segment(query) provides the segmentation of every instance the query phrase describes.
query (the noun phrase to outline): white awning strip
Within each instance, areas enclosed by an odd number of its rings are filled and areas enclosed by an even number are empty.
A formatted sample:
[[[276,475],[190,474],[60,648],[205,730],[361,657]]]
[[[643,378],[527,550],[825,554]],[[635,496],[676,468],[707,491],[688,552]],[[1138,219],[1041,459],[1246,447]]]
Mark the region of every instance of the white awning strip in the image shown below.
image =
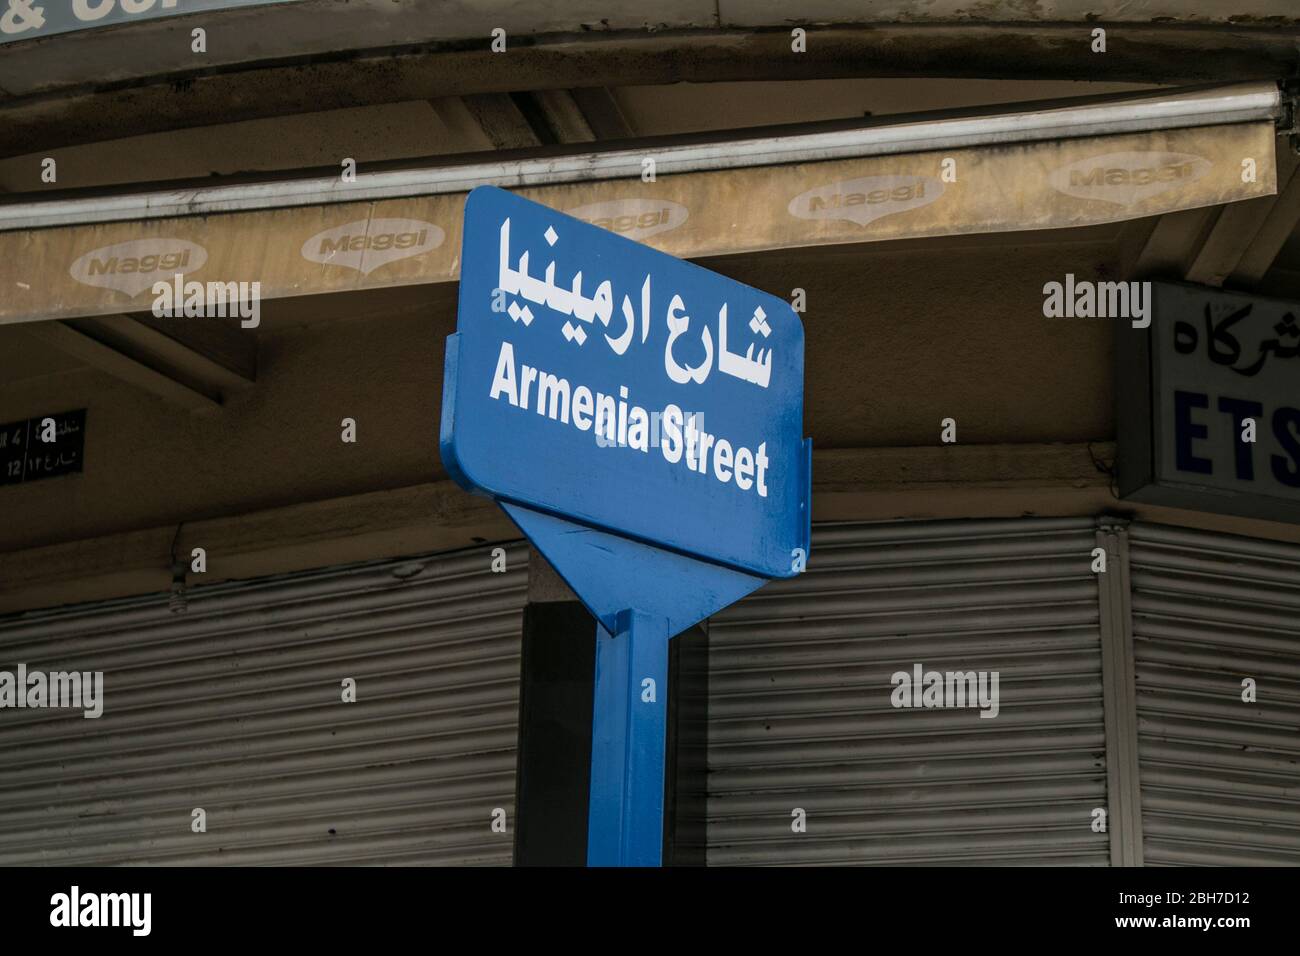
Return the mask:
[[[339,176],[18,203],[0,205],[0,231],[148,219],[466,192],[480,184],[514,187],[641,177],[645,157],[654,158],[657,175],[823,161],[996,144],[1023,143],[1280,119],[1284,103],[1275,83],[1249,83],[1223,87],[1126,96],[1115,100],[983,116],[922,120],[841,130],[776,135],[698,144],[646,146],[642,148],[358,174],[356,182],[344,183]]]

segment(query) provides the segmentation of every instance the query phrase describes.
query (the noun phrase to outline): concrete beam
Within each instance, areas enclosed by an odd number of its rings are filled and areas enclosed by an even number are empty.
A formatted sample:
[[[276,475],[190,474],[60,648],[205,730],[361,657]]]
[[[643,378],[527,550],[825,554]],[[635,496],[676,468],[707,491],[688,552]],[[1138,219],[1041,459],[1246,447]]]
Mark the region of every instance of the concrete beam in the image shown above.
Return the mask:
[[[201,546],[207,550],[210,571],[191,585],[310,569],[356,561],[483,545],[516,538],[519,533],[498,508],[444,480],[405,488],[369,493],[181,524],[148,529],[132,530],[87,540],[57,542],[16,550],[0,542],[0,613],[168,590],[173,541],[179,554]],[[814,453],[814,521],[879,519],[1093,515],[1109,511],[1130,517],[1300,543],[1300,526],[1145,506],[1131,507],[1114,499],[1107,470],[1115,454],[1112,442],[1090,444],[976,445],[912,448],[857,448]]]
[[[85,320],[101,340],[111,342],[121,351],[180,380],[193,382],[200,390],[220,392],[243,389],[255,383],[257,366],[257,335],[253,330],[241,328],[237,319],[213,317],[159,318],[147,312]]]
[[[239,328],[236,319],[206,318],[166,319],[142,313],[85,318],[58,322],[33,324],[28,331],[77,359],[189,411],[214,410],[221,405],[222,394],[250,386],[255,382],[257,345],[255,333]]]
[[[1279,150],[1278,193],[1262,211],[1262,222],[1258,223],[1249,241],[1236,258],[1224,284],[1231,288],[1249,290],[1259,286],[1285,244],[1300,223],[1300,159],[1289,149]],[[1287,163],[1283,168],[1282,159]]]
[[[208,390],[195,383],[182,381],[149,366],[136,357],[125,353],[109,341],[101,339],[99,320],[70,320],[63,321],[32,323],[25,327],[25,331],[90,366],[152,394],[188,412],[213,411],[220,407],[219,392]]]
[[[554,136],[556,142],[565,143],[592,142],[597,138],[585,114],[569,90],[543,90],[529,95],[537,105],[541,115]]]
[[[814,37],[805,56],[812,56],[830,32],[904,26],[925,31],[951,27],[979,27],[1000,32],[1041,29],[1046,22],[1069,29],[1086,49],[1092,28],[1101,23],[1108,29],[1108,55],[1092,58],[1097,70],[1134,34],[1155,27],[1186,32],[1220,29],[1244,36],[1300,28],[1300,14],[1291,0],[1236,0],[1232,3],[1192,4],[1184,0],[1052,0],[1047,4],[1017,0],[869,0],[809,0],[792,7],[787,0],[659,0],[652,9],[597,0],[562,0],[525,4],[510,0],[359,0],[302,0],[292,3],[204,11],[200,14],[138,20],[47,37],[34,29],[29,40],[8,36],[0,66],[0,95],[19,96],[64,91],[80,85],[123,85],[144,78],[244,68],[260,62],[302,59],[318,64],[345,57],[354,50],[454,48],[483,50],[503,66],[513,53],[563,39],[592,45],[627,36],[772,33],[788,48],[791,27],[806,27]],[[197,58],[190,49],[190,30],[201,24],[211,36],[207,52]],[[506,53],[490,53],[493,31],[505,31]],[[1002,46],[989,52],[996,56],[1015,52]]]
[[[17,89],[0,77],[0,131],[0,158],[61,147],[156,132],[304,112],[472,94],[697,82],[927,76],[1143,82],[1170,84],[1271,79],[1295,74],[1300,60],[1297,25],[1192,30],[1169,24],[1142,24],[1111,30],[1105,56],[1090,52],[1087,24],[1008,24],[994,27],[911,22],[816,29],[806,53],[791,54],[789,27],[753,31],[695,30],[683,32],[612,31],[535,37],[497,54],[481,43],[361,51],[218,68],[207,60],[200,70],[189,60],[170,71],[157,61],[157,45],[139,50],[134,74],[111,82],[94,72],[75,83],[70,78],[37,95]],[[75,47],[61,39],[43,46],[75,66]],[[25,61],[9,48],[0,62],[17,65]],[[119,46],[129,38],[124,30],[107,31]],[[16,69],[16,77],[41,74]]]
[[[1130,251],[1128,242],[1121,242],[1126,249],[1125,261],[1131,274],[1141,278],[1157,278],[1179,280],[1185,276],[1199,250],[1207,240],[1218,217],[1218,210],[1214,206],[1172,212],[1160,216]],[[1131,234],[1136,234],[1139,228],[1135,226]]]
[[[568,92],[581,112],[589,126],[594,138],[600,140],[618,140],[632,138],[637,134],[623,112],[617,100],[609,88],[599,87],[573,89]]]
[[[1279,192],[1273,195],[1231,204],[1221,208],[1213,226],[1185,271],[1184,279],[1199,284],[1220,287],[1235,274],[1242,283],[1257,283],[1300,218],[1300,184],[1295,183],[1295,174],[1300,164],[1284,139],[1278,139],[1277,176]],[[1260,236],[1266,228],[1268,236]]]
[[[1154,225],[1134,223],[1121,241],[1121,254],[1131,274],[1144,278],[1178,279],[1206,286],[1256,289],[1300,220],[1300,159],[1289,147],[1285,138],[1278,138],[1276,153],[1278,189],[1277,194],[1216,207],[1186,210],[1161,216]]]
[[[501,150],[523,149],[539,146],[542,142],[510,95],[505,93],[467,95],[462,99],[467,110],[475,120],[494,149]]]

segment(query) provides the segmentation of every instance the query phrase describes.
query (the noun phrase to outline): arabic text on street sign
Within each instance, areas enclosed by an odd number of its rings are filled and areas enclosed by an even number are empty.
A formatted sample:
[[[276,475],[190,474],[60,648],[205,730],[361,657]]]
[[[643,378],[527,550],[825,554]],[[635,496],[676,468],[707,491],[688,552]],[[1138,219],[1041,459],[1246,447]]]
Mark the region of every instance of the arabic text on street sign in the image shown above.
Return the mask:
[[[769,578],[793,576],[792,553],[807,548],[809,475],[802,433],[803,332],[799,318],[785,301],[495,188],[481,186],[467,200],[461,275],[459,333],[449,344],[449,382],[444,404],[443,463],[462,483],[501,499]]]

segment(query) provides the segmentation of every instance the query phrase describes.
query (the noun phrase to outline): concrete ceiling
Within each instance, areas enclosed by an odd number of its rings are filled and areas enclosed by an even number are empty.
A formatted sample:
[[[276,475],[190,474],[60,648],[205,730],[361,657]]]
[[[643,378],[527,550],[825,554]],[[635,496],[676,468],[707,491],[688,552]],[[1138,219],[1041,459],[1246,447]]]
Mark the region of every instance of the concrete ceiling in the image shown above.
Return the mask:
[[[135,79],[302,57],[318,58],[346,51],[412,48],[440,44],[464,48],[487,44],[494,30],[504,30],[509,44],[535,46],[542,37],[582,39],[589,43],[625,34],[786,31],[793,27],[991,25],[1008,28],[1074,24],[1115,26],[1122,32],[1139,27],[1230,27],[1239,32],[1300,26],[1300,11],[1291,0],[1241,0],[1189,4],[1186,0],[956,0],[805,0],[794,6],[786,0],[660,0],[651,6],[619,0],[555,0],[523,4],[515,0],[382,0],[303,0],[149,19],[6,43],[6,56],[0,60],[0,89],[6,97],[19,97],[91,83],[114,84]],[[212,42],[200,57],[190,51],[191,30],[197,26],[211,32]]]
[[[648,14],[645,5],[592,0],[523,4],[516,0],[302,1],[150,20],[4,44],[0,64],[0,157],[134,135],[301,113],[487,93],[697,83],[878,77],[957,77],[1173,84],[1295,76],[1299,65],[1300,9],[1290,0],[1187,4],[1184,0],[858,0],[810,0],[793,20],[789,4],[766,0],[663,0]],[[1091,32],[1101,22],[1108,31],[1106,54],[1091,52]],[[192,53],[189,32],[200,25],[209,33],[206,53]],[[806,52],[792,52],[790,31],[795,25],[808,29]],[[506,53],[491,52],[489,35],[497,27],[506,31]]]

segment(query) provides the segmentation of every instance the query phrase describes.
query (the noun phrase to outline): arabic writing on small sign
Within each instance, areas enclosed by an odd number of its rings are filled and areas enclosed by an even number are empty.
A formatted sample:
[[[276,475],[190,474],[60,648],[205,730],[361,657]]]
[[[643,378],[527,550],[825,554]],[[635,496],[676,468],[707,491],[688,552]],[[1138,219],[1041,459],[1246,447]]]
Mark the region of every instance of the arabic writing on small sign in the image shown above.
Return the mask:
[[[0,485],[17,484],[72,473],[80,473],[83,469],[86,409],[42,415],[22,421],[0,424]]]
[[[510,218],[500,225],[498,291],[521,298],[589,326],[596,320],[607,330],[614,315],[615,297],[611,280],[600,281],[590,297],[582,295],[583,272],[574,272],[567,289],[556,283],[554,260],[546,266],[543,280],[529,275],[529,251],[520,253],[515,269],[510,267]],[[684,366],[674,358],[674,342],[689,330],[691,320],[681,295],[673,294],[666,310],[666,322],[669,333],[664,350],[664,368],[669,379],[676,384],[704,383],[714,368],[715,348],[712,330],[704,323],[701,339],[706,357],[698,366]],[[766,388],[771,380],[772,349],[755,348],[759,340],[750,343],[744,355],[728,351],[728,308],[725,302],[718,313],[717,370],[722,374]],[[639,323],[641,345],[646,343],[651,331],[651,276],[647,274],[639,290],[639,309],[628,294],[622,296],[621,313],[625,326],[618,336],[602,335],[611,350],[620,357],[628,351]],[[747,324],[752,334],[767,339],[773,332],[762,306],[756,307]],[[529,326],[536,317],[530,307],[512,300],[504,311],[514,321]],[[589,336],[582,326],[566,319],[560,330],[566,340],[581,348]],[[549,245],[554,246],[560,237],[552,226],[543,235]]]
[[[1262,372],[1271,355],[1277,360],[1300,358],[1300,327],[1293,313],[1285,312],[1271,327],[1272,337],[1260,339],[1252,353],[1245,348],[1231,330],[1240,323],[1251,316],[1255,303],[1247,303],[1215,319],[1211,303],[1205,303],[1203,319],[1205,355],[1214,364],[1224,366],[1243,376],[1253,377]],[[1173,323],[1174,349],[1180,354],[1192,354],[1201,342],[1200,331],[1194,323],[1181,320]]]

